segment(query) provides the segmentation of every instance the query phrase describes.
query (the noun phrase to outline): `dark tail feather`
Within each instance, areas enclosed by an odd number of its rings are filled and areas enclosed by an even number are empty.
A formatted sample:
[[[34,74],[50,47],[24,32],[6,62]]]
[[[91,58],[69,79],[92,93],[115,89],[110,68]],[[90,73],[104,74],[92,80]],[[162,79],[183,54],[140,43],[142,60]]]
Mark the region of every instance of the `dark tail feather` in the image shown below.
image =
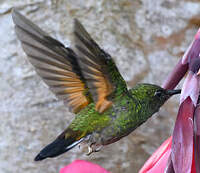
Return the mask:
[[[58,137],[56,140],[51,143],[41,150],[39,154],[36,156],[34,160],[36,161],[40,161],[47,158],[52,157],[50,158],[55,157],[65,152],[66,152],[74,147],[78,144],[83,140],[83,138],[77,141],[75,141],[75,140],[71,138],[67,139]]]

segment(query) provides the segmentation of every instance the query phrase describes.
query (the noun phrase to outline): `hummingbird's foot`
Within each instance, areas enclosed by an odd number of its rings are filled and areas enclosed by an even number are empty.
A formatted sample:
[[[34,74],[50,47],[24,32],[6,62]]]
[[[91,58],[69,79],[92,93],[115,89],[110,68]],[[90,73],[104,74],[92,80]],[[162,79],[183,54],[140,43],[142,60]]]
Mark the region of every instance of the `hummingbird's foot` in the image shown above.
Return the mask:
[[[93,144],[95,143],[93,143],[89,146],[88,147],[88,153],[86,155],[88,156],[94,152],[99,152],[101,150],[102,146],[100,146],[97,148],[95,147],[98,147]]]

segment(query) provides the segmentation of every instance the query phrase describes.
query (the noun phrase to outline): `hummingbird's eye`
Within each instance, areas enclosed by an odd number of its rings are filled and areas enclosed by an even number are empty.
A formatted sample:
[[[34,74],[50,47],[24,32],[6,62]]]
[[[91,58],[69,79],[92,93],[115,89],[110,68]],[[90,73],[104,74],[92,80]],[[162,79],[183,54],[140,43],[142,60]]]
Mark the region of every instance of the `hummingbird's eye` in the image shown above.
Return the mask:
[[[154,96],[161,97],[162,93],[162,91],[161,90],[157,90],[154,94]]]

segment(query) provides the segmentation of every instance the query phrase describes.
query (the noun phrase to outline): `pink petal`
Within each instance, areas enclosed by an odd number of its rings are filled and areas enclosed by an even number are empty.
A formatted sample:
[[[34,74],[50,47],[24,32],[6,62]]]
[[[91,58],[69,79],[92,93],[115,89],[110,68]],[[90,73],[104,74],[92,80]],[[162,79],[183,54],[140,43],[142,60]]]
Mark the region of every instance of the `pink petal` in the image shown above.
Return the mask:
[[[200,57],[199,56],[200,50],[200,39],[195,39],[195,41],[194,41],[192,46],[189,52],[188,53],[187,58],[189,63],[191,60],[191,59]]]
[[[181,103],[188,97],[190,97],[194,105],[196,106],[200,90],[200,86],[199,85],[200,81],[200,77],[193,73],[194,72],[189,71],[189,72],[183,85],[180,98],[180,103]]]
[[[191,173],[197,173],[195,172],[200,173],[196,171],[195,159],[194,152],[193,153],[193,159],[192,164]]]
[[[198,58],[192,58],[189,63],[189,71],[191,71],[196,74],[198,74],[198,72],[200,68],[200,57],[196,57]]]
[[[191,169],[193,156],[193,120],[194,106],[189,96],[180,106],[175,126],[173,133],[172,148],[171,159],[172,157],[173,166],[176,173],[191,173]]]
[[[190,45],[185,53],[182,58],[182,63],[185,64],[189,62],[191,62],[189,61],[193,58],[197,58],[199,57],[200,49],[200,29],[199,29],[194,38],[194,39]]]
[[[182,58],[182,64],[186,64],[190,61],[188,60],[189,56],[188,55],[191,49],[193,44],[194,44],[195,39],[194,39],[187,49]]]
[[[81,160],[75,160],[75,161],[61,169],[60,172],[61,173],[109,173],[108,171],[98,165],[87,161]]]
[[[166,166],[168,158],[170,154],[171,149],[172,137],[169,138],[153,153],[153,154],[146,162],[139,172],[140,173],[153,173],[152,171],[164,170],[163,171],[163,173]],[[156,171],[155,173],[157,173]]]
[[[195,39],[200,39],[200,27],[199,29],[195,36]]]
[[[199,173],[200,173],[200,105],[198,105],[195,111],[194,118],[194,149],[195,163],[196,171]]]
[[[152,167],[149,171],[148,169],[147,173],[163,173],[165,170],[168,160],[169,157],[171,153],[171,149],[168,149],[163,155],[160,159],[154,166],[155,167]]]
[[[182,60],[180,59],[179,61],[172,72],[170,74],[165,81],[162,87],[166,89],[174,89],[179,82],[184,76],[188,69],[188,64],[182,64]]]
[[[165,169],[164,173],[174,173],[174,171],[173,164],[171,159],[171,155],[170,154],[167,165]]]

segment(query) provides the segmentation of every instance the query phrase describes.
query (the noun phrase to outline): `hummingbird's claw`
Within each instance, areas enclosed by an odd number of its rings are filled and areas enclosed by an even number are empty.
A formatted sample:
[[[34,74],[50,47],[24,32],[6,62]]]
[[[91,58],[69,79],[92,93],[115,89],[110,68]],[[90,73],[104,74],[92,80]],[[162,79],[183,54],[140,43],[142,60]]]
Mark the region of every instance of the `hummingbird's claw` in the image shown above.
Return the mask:
[[[93,151],[95,152],[99,152],[103,146],[100,146]]]
[[[85,154],[88,156],[94,152],[91,146],[88,146],[88,153]]]
[[[88,153],[86,155],[88,156],[94,152],[99,152],[101,150],[102,146],[100,146],[97,148],[93,147],[94,145],[95,144],[90,144],[92,145],[88,146]]]

